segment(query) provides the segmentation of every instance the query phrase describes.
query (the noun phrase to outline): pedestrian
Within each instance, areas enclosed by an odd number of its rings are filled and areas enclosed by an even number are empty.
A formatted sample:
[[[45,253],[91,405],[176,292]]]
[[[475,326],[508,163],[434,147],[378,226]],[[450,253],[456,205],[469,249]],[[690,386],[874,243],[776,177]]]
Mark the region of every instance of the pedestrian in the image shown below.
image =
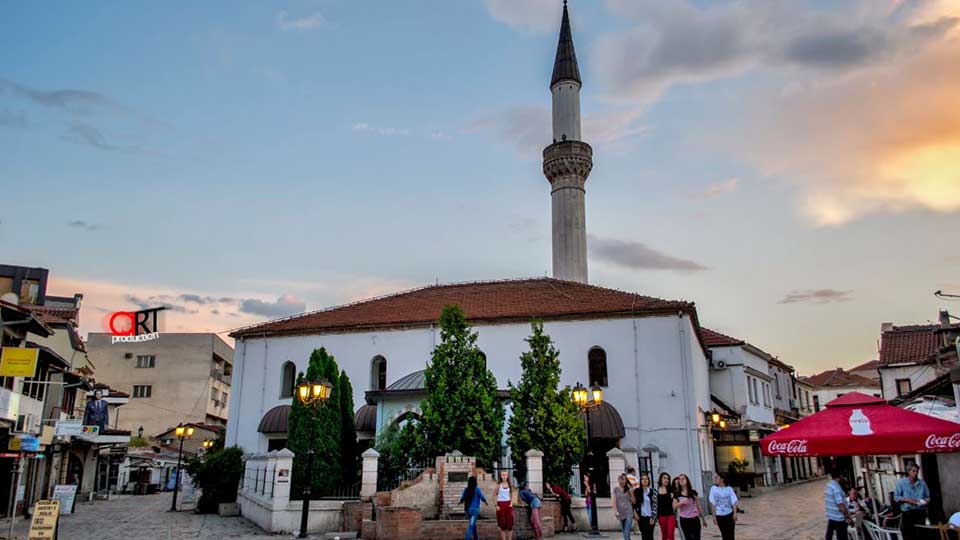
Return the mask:
[[[718,472],[714,474],[714,484],[710,489],[708,500],[712,507],[716,525],[720,531],[722,540],[735,540],[735,526],[737,518],[738,504],[738,499],[734,489],[726,484],[726,476],[722,473]]]
[[[679,474],[675,479],[677,488],[674,497],[673,507],[677,512],[684,540],[700,540],[702,527],[707,525],[705,518],[701,512],[697,493],[690,483],[689,478],[684,474]]]
[[[670,473],[663,472],[658,476],[657,491],[657,513],[661,536],[661,540],[674,540],[675,536],[676,519],[674,510],[672,505],[673,499],[673,490]]]
[[[595,488],[588,473],[584,473],[582,477],[583,479],[585,502],[585,504],[588,520],[587,526],[592,528],[593,519],[592,518],[592,506],[591,493],[595,493]]]
[[[630,540],[633,524],[634,501],[633,492],[626,474],[621,474],[618,478],[618,486],[614,488],[613,493],[614,505],[613,503],[614,517],[620,521],[621,530],[624,540]]]
[[[846,502],[843,490],[839,482],[842,477],[841,472],[837,469],[831,470],[831,479],[826,486],[824,494],[825,506],[825,511],[827,522],[827,527],[825,536],[825,540],[832,540],[835,532],[837,540],[848,540],[848,525],[852,525],[853,521],[847,509]]]
[[[514,494],[508,471],[501,471],[498,486],[496,502],[497,507],[496,512],[496,518],[501,540],[512,540],[515,517],[513,505],[514,501]]]
[[[530,516],[530,524],[533,530],[534,540],[541,540],[543,535],[540,519],[540,511],[542,503],[539,497],[531,491],[528,485],[525,483],[520,486],[519,497],[523,502],[529,506]]]
[[[469,520],[468,527],[465,534],[465,540],[479,540],[477,528],[477,522],[480,512],[480,506],[481,502],[486,505],[487,502],[482,492],[477,486],[477,480],[475,476],[469,476],[467,486],[463,491],[460,501],[464,506],[465,512]]]
[[[640,486],[639,479],[636,473],[636,469],[631,466],[626,469],[626,476],[631,490],[634,490]]]
[[[894,500],[899,503],[902,512],[901,519],[901,530],[903,534],[903,540],[913,540],[917,539],[916,525],[924,524],[926,516],[926,509],[930,496],[930,491],[924,480],[918,478],[919,468],[914,462],[907,467],[907,477],[898,480],[894,492]]]
[[[653,540],[653,530],[657,519],[658,505],[658,496],[652,484],[649,474],[643,472],[639,479],[639,486],[634,491],[634,497],[638,528],[639,528],[642,540]]]
[[[548,485],[548,490],[559,498],[562,521],[562,527],[561,532],[570,532],[574,533],[578,531],[576,524],[571,508],[572,504],[572,496],[558,484]]]

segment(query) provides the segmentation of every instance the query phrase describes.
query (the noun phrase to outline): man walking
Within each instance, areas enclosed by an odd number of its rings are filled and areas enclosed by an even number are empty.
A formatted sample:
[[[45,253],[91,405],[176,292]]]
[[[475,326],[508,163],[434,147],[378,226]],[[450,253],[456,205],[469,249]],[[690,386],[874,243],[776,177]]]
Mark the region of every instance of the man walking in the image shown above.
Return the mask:
[[[848,525],[854,523],[848,511],[846,501],[846,497],[842,488],[838,482],[842,475],[839,470],[835,469],[831,473],[831,479],[826,486],[824,494],[825,510],[827,525],[825,540],[832,540],[835,532],[837,540],[848,540]]]
[[[902,512],[901,523],[901,529],[904,540],[916,540],[916,525],[924,523],[926,516],[926,506],[929,502],[930,494],[929,489],[924,480],[918,478],[919,468],[916,464],[910,464],[907,469],[907,477],[898,480],[894,493],[894,500],[899,503]]]

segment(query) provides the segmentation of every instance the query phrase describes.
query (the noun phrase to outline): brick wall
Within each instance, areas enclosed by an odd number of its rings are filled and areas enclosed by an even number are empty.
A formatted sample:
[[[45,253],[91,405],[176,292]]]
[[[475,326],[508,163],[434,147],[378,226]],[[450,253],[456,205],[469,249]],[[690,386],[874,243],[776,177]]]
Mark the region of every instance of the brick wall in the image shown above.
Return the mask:
[[[376,530],[376,539],[381,540],[393,540],[421,538],[421,528],[422,520],[421,513],[418,509],[397,507],[382,507],[377,509]]]
[[[361,531],[363,519],[369,519],[372,515],[372,502],[350,501],[346,501],[343,505],[343,531]]]

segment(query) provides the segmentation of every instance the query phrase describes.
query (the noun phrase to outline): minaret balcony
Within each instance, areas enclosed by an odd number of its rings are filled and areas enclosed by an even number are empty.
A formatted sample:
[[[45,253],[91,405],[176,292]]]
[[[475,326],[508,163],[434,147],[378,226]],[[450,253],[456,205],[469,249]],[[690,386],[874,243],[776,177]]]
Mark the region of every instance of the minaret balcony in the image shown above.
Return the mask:
[[[552,184],[557,180],[578,177],[582,182],[586,180],[592,169],[593,164],[592,157],[593,152],[591,146],[585,142],[573,140],[567,140],[554,143],[546,147],[543,152],[543,173]]]

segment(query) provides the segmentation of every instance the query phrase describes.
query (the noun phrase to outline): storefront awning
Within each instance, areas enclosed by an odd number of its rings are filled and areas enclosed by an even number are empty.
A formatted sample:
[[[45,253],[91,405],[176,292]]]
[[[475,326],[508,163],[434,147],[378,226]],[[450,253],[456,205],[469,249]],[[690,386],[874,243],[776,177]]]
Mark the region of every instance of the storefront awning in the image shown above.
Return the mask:
[[[376,432],[376,425],[377,407],[372,405],[365,405],[356,411],[355,416],[355,420],[356,430],[359,432]]]
[[[604,400],[600,405],[587,409],[587,414],[589,415],[590,429],[589,435],[591,439],[613,439],[617,440],[625,436],[625,429],[621,416],[614,406]]]
[[[289,405],[280,405],[271,409],[265,413],[260,422],[257,430],[262,433],[287,433],[288,429],[288,422],[291,406]]]

